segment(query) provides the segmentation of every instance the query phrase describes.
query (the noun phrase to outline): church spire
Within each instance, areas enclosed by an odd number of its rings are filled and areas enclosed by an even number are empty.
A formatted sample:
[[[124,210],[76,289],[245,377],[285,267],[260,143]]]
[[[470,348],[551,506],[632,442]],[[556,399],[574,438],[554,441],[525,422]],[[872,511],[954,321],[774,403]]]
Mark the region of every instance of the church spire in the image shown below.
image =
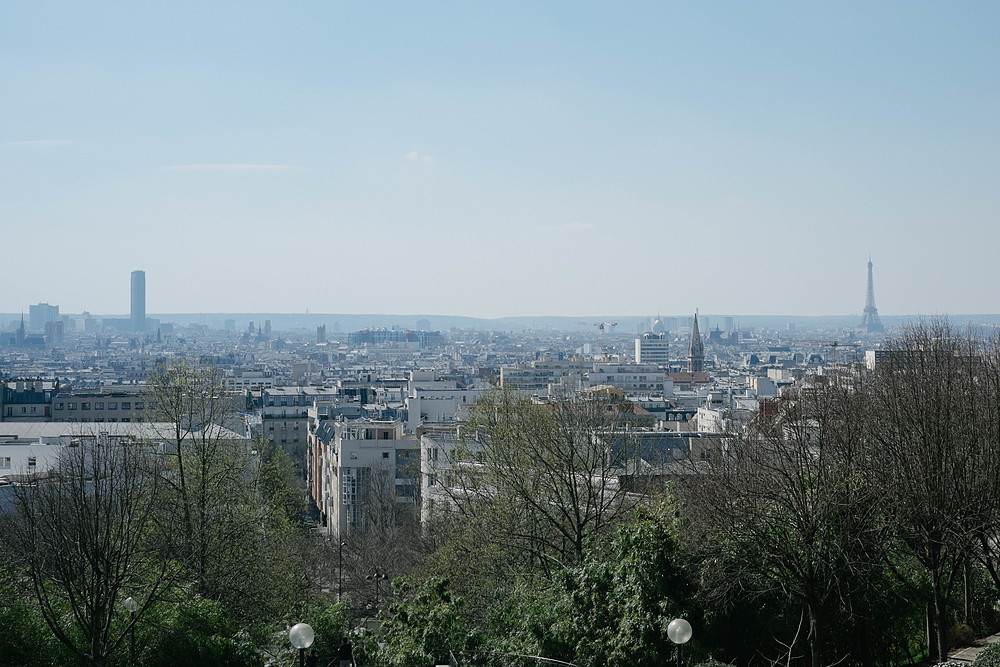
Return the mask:
[[[705,356],[704,347],[704,343],[701,337],[698,324],[697,311],[696,311],[693,322],[687,358],[689,372],[702,372],[704,369],[704,360]]]

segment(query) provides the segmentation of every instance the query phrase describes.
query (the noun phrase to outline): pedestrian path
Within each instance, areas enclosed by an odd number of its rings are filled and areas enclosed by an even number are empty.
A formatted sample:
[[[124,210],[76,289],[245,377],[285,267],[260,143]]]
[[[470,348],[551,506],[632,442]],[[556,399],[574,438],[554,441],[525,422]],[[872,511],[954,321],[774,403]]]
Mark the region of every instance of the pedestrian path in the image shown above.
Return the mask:
[[[979,653],[983,651],[989,644],[1000,642],[1000,634],[995,634],[978,640],[971,646],[957,650],[949,654],[949,661],[960,662],[970,664],[974,662]]]

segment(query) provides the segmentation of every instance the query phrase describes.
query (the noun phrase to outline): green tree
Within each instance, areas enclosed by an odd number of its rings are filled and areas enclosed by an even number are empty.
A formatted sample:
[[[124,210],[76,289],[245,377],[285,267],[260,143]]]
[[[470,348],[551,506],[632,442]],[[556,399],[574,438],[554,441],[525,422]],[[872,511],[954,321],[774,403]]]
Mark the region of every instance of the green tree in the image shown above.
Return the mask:
[[[393,580],[393,585],[398,602],[393,603],[383,617],[382,628],[383,636],[377,655],[377,663],[396,667],[420,667],[431,664],[449,664],[451,654],[464,657],[475,650],[475,642],[462,612],[463,600],[451,594],[448,580],[444,578],[432,578],[415,587],[402,579]]]
[[[160,474],[161,487],[159,533],[174,559],[184,564],[196,595],[221,602],[234,620],[251,624],[283,616],[303,595],[308,582],[300,575],[303,545],[297,534],[303,495],[290,478],[288,460],[270,447],[255,451],[250,441],[229,428],[239,425],[236,396],[227,392],[219,369],[176,361],[162,366],[150,381],[151,427],[158,429],[164,453]]]

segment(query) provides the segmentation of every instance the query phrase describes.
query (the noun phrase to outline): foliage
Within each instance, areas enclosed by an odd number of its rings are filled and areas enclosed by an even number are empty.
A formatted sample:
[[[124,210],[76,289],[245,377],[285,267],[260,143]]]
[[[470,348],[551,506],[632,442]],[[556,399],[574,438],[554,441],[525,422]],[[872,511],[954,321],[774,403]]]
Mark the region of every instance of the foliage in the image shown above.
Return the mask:
[[[4,630],[0,635],[0,665],[21,665],[29,667],[57,664],[70,664],[76,657],[54,638],[44,619],[37,609],[22,591],[15,590],[10,582],[3,582],[0,594],[0,625]]]
[[[700,613],[692,605],[693,584],[681,561],[674,523],[674,508],[667,503],[652,509],[638,510],[632,519],[620,525],[617,533],[608,544],[591,548],[585,561],[556,575],[551,586],[532,586],[527,579],[498,604],[486,627],[481,628],[491,664],[534,664],[533,656],[569,662],[580,666],[656,664],[669,660],[674,648],[666,636],[666,625],[675,617],[685,615],[700,626]]]
[[[154,607],[148,617],[136,632],[140,640],[139,662],[148,667],[164,667],[181,664],[194,667],[202,666],[229,665],[240,667],[253,667],[264,664],[258,648],[260,641],[228,616],[220,603],[197,596],[161,603]]]
[[[301,621],[309,624],[315,632],[315,639],[312,648],[318,655],[321,664],[327,664],[335,659],[343,638],[349,635],[352,620],[349,609],[346,604],[332,604],[316,603],[306,607],[301,615]]]
[[[378,654],[378,663],[398,667],[419,667],[429,664],[448,664],[450,652],[460,657],[476,650],[476,642],[462,615],[462,599],[451,595],[448,579],[443,578],[432,578],[415,587],[402,579],[393,580],[393,586],[398,602],[391,605],[384,616],[382,625],[383,637]]]
[[[148,537],[156,519],[157,478],[150,474],[152,463],[151,451],[145,444],[130,441],[111,444],[99,438],[85,438],[77,445],[63,448],[50,479],[14,488],[15,507],[4,532],[5,541],[26,571],[36,608],[56,639],[86,664],[103,665],[122,645],[129,623],[120,604],[128,595],[142,593],[143,604],[137,615],[141,616],[172,582],[175,569],[170,561],[163,559],[158,543]]]
[[[976,639],[976,635],[973,629],[968,624],[960,623],[950,627],[948,631],[948,642],[950,647],[964,647],[972,645]]]
[[[1000,667],[1000,643],[991,643],[976,657],[972,667]]]

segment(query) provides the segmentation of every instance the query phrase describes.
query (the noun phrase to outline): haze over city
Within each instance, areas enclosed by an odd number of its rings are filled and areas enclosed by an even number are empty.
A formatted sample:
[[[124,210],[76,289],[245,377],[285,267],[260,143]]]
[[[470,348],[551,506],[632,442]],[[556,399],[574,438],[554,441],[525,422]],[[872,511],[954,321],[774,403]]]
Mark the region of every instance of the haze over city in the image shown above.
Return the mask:
[[[865,265],[872,256],[879,310],[885,315],[1000,313],[996,266],[1000,105],[998,7],[992,3],[623,3],[192,3],[48,3],[8,3],[0,12],[0,82],[5,90],[0,140],[0,227],[6,284],[0,295],[0,312],[16,313],[39,301],[58,304],[63,312],[128,313],[128,272],[145,269],[149,312],[428,313],[475,316],[689,313],[860,315],[865,300]]]

